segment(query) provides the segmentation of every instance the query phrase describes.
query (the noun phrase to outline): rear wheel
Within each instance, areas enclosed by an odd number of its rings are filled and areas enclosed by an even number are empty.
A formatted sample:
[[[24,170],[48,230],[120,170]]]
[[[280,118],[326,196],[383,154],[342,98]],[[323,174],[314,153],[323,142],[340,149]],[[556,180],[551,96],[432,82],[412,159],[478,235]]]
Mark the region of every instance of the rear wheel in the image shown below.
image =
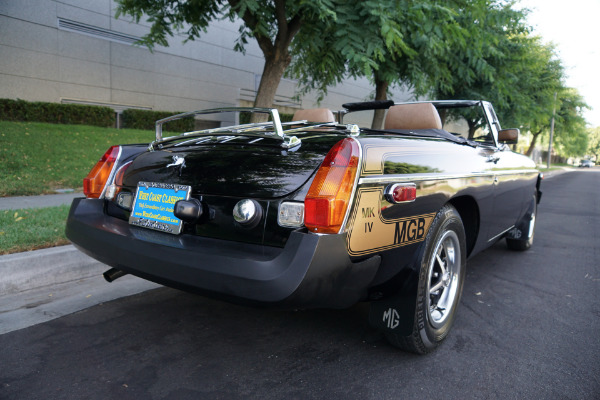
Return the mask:
[[[390,343],[405,350],[421,354],[428,353],[437,347],[447,336],[453,323],[461,296],[464,280],[466,260],[466,242],[464,228],[460,216],[454,207],[446,205],[437,215],[427,236],[424,253],[419,265],[420,271],[415,314],[412,334],[408,336],[401,336],[393,332],[386,332],[386,336]]]

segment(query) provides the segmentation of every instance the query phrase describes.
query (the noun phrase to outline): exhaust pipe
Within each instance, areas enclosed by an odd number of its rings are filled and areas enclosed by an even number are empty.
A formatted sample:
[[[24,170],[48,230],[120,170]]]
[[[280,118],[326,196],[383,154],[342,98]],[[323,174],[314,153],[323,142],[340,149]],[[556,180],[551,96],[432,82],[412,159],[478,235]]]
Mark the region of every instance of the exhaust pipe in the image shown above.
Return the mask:
[[[115,268],[112,268],[103,273],[103,276],[108,283],[112,282],[117,279],[126,275],[127,275],[127,273],[121,270],[119,270]]]

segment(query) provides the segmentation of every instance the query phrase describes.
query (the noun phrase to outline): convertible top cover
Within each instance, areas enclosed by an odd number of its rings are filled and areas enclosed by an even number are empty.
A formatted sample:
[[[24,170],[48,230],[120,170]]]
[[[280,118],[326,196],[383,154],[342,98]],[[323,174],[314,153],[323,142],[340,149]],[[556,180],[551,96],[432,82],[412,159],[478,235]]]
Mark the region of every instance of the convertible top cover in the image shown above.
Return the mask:
[[[393,133],[410,136],[420,137],[437,138],[442,138],[459,144],[472,145],[475,143],[460,136],[453,135],[453,134],[445,130],[441,129],[417,129],[413,130],[399,129],[388,129],[383,132],[388,133]]]

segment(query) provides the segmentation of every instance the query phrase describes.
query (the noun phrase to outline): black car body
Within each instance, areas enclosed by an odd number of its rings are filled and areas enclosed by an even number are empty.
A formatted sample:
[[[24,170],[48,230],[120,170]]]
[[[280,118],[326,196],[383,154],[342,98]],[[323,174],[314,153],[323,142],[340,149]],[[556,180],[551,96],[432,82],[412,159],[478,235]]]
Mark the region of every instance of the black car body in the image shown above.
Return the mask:
[[[399,104],[380,102],[346,104],[335,120],[329,110],[306,111],[302,120],[281,125],[276,109],[219,109],[182,115],[189,116],[211,112],[269,112],[274,122],[241,125],[194,132],[163,139],[161,126],[173,118],[157,121],[157,139],[149,145],[112,146],[84,182],[87,197],[74,200],[67,223],[66,235],[80,250],[114,268],[104,275],[109,280],[125,272],[174,287],[240,303],[300,308],[321,307],[344,308],[361,301],[371,301],[370,323],[385,332],[393,344],[418,353],[428,352],[444,339],[452,323],[462,290],[466,258],[506,237],[510,248],[525,250],[532,244],[541,176],[530,159],[512,152],[504,142],[515,142],[519,130],[502,130],[491,105],[480,100]],[[385,129],[364,128],[347,122],[366,109],[388,109]]]

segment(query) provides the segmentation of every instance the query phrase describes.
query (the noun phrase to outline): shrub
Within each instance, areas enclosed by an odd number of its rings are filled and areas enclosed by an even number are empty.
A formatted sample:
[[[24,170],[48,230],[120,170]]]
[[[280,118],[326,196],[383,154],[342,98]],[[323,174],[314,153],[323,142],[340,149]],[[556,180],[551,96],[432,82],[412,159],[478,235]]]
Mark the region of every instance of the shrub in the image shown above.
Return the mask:
[[[30,122],[41,122],[67,124],[81,124],[105,127],[111,127],[115,125],[115,113],[113,109],[109,107],[95,106],[75,104],[66,104],[43,102],[30,102],[22,100],[0,99],[0,120]]]
[[[125,109],[122,114],[122,122],[123,128],[137,129],[154,130],[156,121],[173,115],[179,114],[181,112],[168,112],[133,109]],[[192,117],[169,122],[163,125],[163,130],[165,131],[186,132],[193,131],[195,122]]]

